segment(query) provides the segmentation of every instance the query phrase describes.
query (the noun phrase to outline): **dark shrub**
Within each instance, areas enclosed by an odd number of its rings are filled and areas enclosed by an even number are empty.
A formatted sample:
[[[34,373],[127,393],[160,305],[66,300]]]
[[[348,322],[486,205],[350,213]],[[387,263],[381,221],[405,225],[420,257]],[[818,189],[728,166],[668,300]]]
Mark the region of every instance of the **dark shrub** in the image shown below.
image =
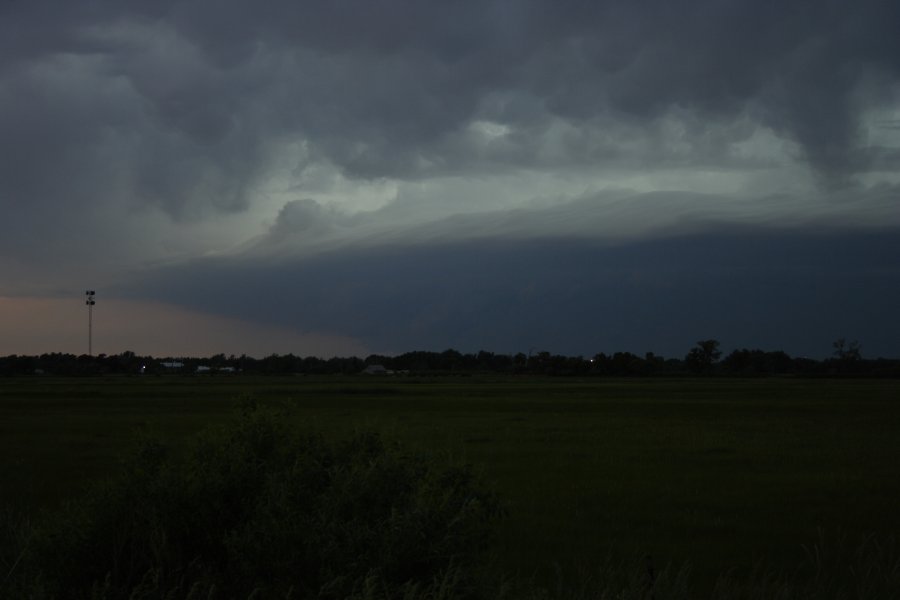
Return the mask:
[[[178,598],[196,594],[217,598],[344,598],[377,590],[379,598],[452,580],[454,597],[470,595],[476,558],[489,541],[490,523],[499,513],[495,496],[482,490],[467,468],[443,464],[409,453],[369,432],[335,443],[316,433],[298,434],[285,425],[286,420],[270,411],[251,408],[233,425],[203,434],[184,459],[177,459],[162,445],[146,442],[117,477],[67,509],[37,536],[34,562],[53,596],[69,598]]]

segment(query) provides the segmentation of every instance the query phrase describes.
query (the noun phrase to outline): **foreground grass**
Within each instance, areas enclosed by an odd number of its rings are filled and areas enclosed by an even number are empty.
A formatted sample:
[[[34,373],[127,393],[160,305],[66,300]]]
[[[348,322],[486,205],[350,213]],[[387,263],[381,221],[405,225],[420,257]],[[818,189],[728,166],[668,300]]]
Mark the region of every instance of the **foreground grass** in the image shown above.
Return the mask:
[[[491,535],[490,522],[502,515],[494,495],[480,486],[469,469],[408,451],[374,433],[362,433],[332,441],[314,430],[297,431],[278,413],[253,404],[248,405],[229,427],[209,429],[192,441],[189,451],[178,457],[165,445],[150,440],[140,444],[117,473],[58,512],[43,516],[32,525],[11,523],[13,543],[0,551],[7,567],[0,591],[15,597],[88,599],[93,598],[215,597],[320,598],[353,598],[373,591],[390,598],[433,587],[436,579],[453,598],[471,596],[479,554],[484,552]]]
[[[640,574],[646,554],[658,573],[671,563],[675,574],[689,568],[693,593],[708,594],[715,588],[741,594],[741,581],[785,578],[808,582],[816,578],[810,548],[842,548],[838,553],[851,557],[872,538],[883,549],[900,530],[900,515],[895,507],[900,485],[895,473],[900,451],[900,385],[889,381],[762,380],[565,380],[297,378],[194,378],[29,379],[0,381],[0,478],[17,484],[0,487],[1,502],[26,513],[57,505],[89,482],[110,473],[137,435],[150,431],[177,444],[207,424],[224,421],[240,396],[289,403],[296,422],[340,435],[363,429],[380,431],[414,448],[447,453],[451,459],[475,464],[505,502],[509,517],[500,524],[492,568],[518,581],[533,581],[535,589],[555,590],[575,576],[587,582],[607,564],[631,560]],[[842,541],[822,544],[821,536]],[[581,591],[559,591],[573,598]]]

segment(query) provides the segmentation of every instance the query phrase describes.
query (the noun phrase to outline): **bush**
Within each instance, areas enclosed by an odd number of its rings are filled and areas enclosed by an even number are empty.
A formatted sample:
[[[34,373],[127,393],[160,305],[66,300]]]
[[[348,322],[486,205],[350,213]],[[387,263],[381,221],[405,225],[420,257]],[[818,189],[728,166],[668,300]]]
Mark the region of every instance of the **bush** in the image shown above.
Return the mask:
[[[162,444],[147,442],[126,464],[121,474],[69,507],[36,534],[31,557],[35,581],[43,581],[52,597],[81,598],[301,598],[394,597],[439,586],[457,598],[473,595],[477,557],[490,541],[491,523],[500,513],[496,498],[480,486],[469,469],[445,464],[409,453],[371,433],[361,433],[335,443],[316,433],[298,434],[287,427],[281,415],[251,406],[233,425],[203,434],[181,460]]]

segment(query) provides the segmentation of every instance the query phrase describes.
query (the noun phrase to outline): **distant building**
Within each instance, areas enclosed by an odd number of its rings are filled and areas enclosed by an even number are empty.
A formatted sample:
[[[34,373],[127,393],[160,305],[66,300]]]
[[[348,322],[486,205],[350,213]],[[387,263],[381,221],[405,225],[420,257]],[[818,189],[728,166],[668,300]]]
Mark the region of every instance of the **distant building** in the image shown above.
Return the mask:
[[[177,369],[182,368],[184,367],[184,363],[180,362],[161,362],[163,363],[159,363],[165,368],[170,369]]]
[[[386,375],[393,374],[393,371],[387,370],[383,365],[377,364],[373,364],[368,366],[360,373],[367,375]]]

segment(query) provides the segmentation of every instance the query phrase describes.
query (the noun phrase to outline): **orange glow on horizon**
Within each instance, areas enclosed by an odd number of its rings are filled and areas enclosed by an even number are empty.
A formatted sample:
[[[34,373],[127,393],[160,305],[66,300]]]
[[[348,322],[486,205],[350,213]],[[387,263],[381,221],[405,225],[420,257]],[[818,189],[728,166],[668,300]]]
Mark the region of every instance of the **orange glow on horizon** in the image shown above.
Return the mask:
[[[338,356],[365,356],[369,353],[362,343],[348,336],[319,332],[301,332],[264,325],[238,319],[209,315],[162,303],[114,299],[105,299],[99,292],[93,314],[93,354],[118,354],[125,351],[132,351],[140,355],[164,356],[210,356],[218,353],[264,357],[275,353],[325,357]],[[0,355],[35,355],[58,352],[80,355],[88,353],[88,314],[82,297],[65,298],[9,297],[0,296]]]

